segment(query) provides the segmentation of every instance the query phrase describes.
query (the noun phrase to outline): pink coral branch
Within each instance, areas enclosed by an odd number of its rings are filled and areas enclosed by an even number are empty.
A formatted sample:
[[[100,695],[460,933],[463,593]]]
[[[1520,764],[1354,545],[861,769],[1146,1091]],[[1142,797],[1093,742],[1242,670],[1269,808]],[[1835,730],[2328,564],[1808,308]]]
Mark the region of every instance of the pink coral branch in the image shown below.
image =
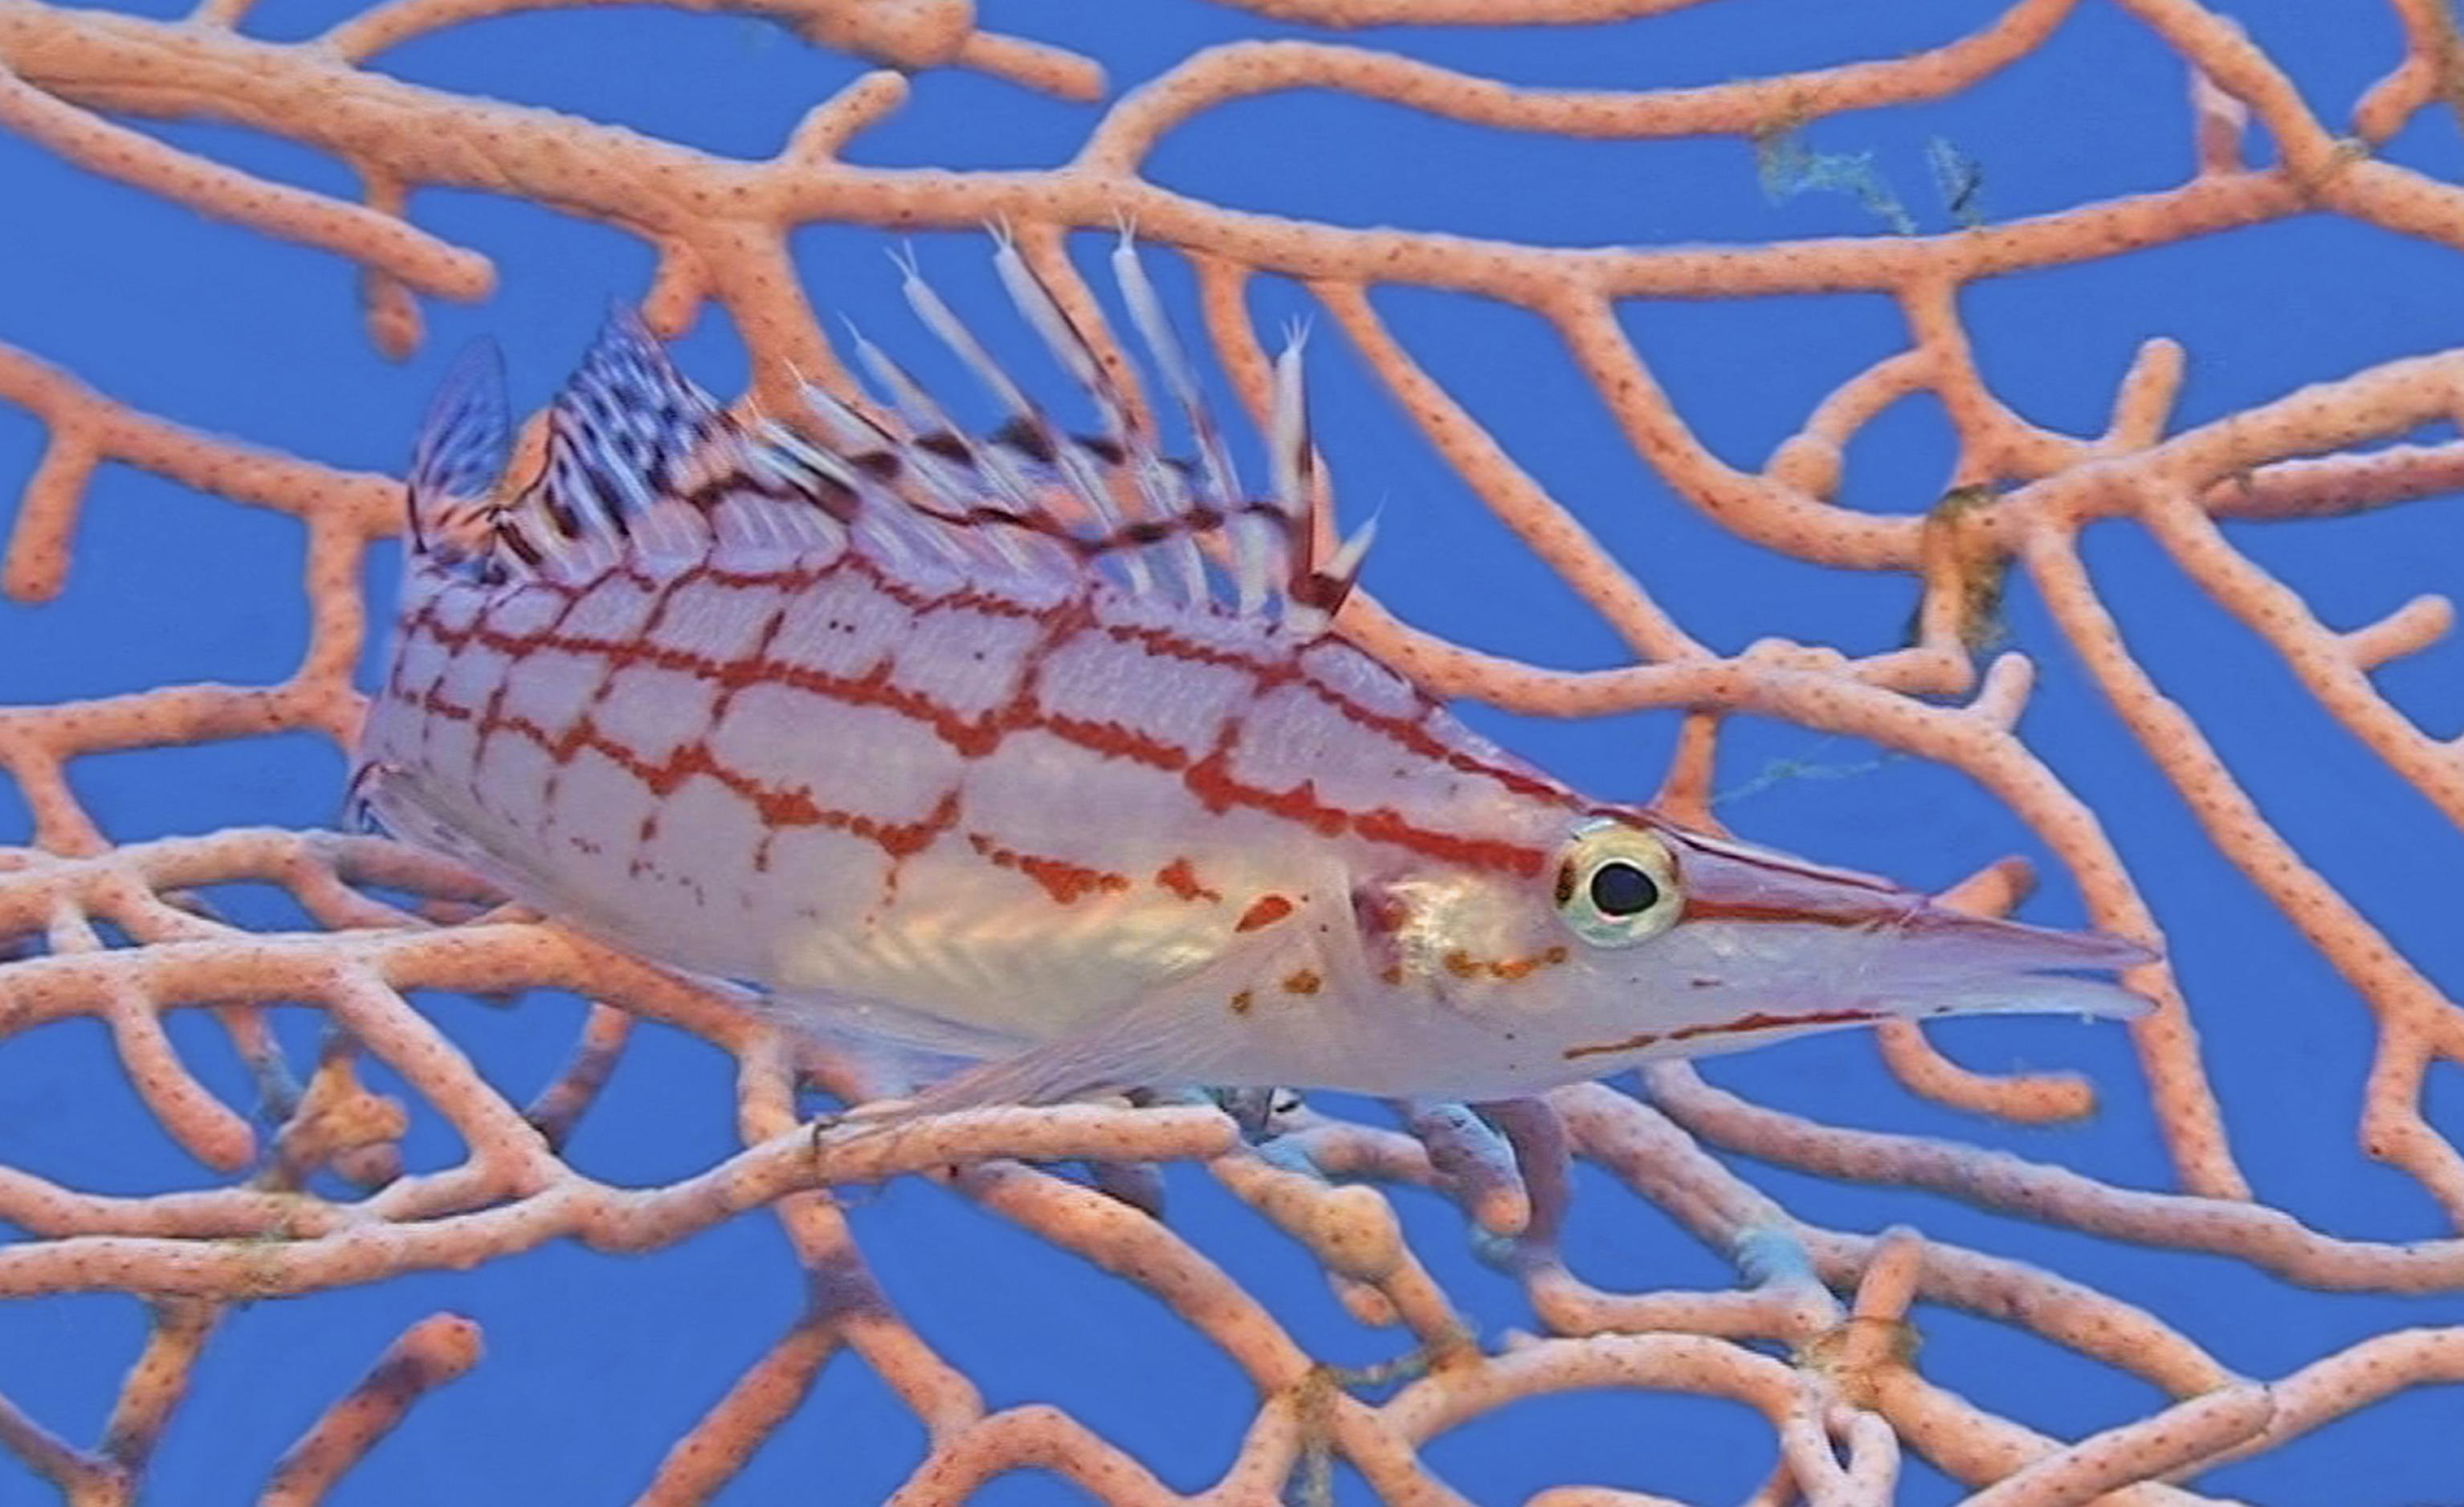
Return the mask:
[[[304,1507],[322,1500],[339,1477],[401,1423],[410,1407],[425,1393],[462,1376],[477,1363],[480,1353],[479,1328],[473,1321],[454,1314],[437,1314],[406,1330],[350,1394],[336,1404],[277,1463],[263,1500],[275,1507]]]
[[[1382,52],[1300,41],[1240,42],[1205,51],[1125,97],[1089,140],[1080,163],[1125,171],[1148,156],[1163,133],[1179,121],[1228,100],[1279,90],[1327,86],[1471,123],[1576,137],[1647,138],[1705,134],[1763,135],[1835,113],[1935,98],[1969,86],[2039,45],[2076,0],[2021,0],[1990,28],[1949,45],[1899,58],[1694,89],[1623,93],[1521,89]]]
[[[187,685],[0,710],[0,757],[33,815],[33,845],[0,852],[0,1036],[72,1018],[101,1022],[148,1115],[224,1185],[122,1198],[0,1166],[0,1293],[169,1293],[95,1452],[0,1402],[0,1441],[76,1502],[129,1501],[224,1302],[485,1263],[558,1239],[639,1252],[759,1208],[779,1219],[808,1286],[808,1307],[666,1456],[647,1500],[707,1500],[784,1423],[826,1364],[869,1366],[930,1436],[899,1501],[952,1501],[1011,1470],[1048,1470],[1106,1502],[1262,1501],[1346,1464],[1391,1500],[1461,1501],[1419,1454],[1429,1437],[1524,1396],[1626,1385],[1741,1399],[1763,1413],[1781,1457],[1754,1501],[1885,1502],[1908,1450],[2000,1502],[2193,1502],[2174,1480],[2265,1451],[2405,1387],[2464,1378],[2464,1347],[2449,1329],[2385,1332],[2258,1387],[2151,1312],[2039,1268],[1902,1230],[1871,1237],[1803,1221],[1707,1150],[1947,1195],[2084,1233],[2208,1252],[2313,1286],[2403,1294],[2464,1287],[2464,1242],[2348,1240],[2252,1199],[2170,971],[2130,975],[2159,1007],[2133,1037],[2181,1193],[2121,1186],[2044,1161],[1819,1122],[1655,1068],[1647,1104],[1593,1085],[1521,1104],[1398,1104],[1399,1130],[1303,1111],[1269,1115],[1253,1148],[1212,1108],[994,1110],[874,1131],[803,1124],[800,1091],[874,1097],[883,1075],[845,1053],[781,1035],[731,988],[690,983],[493,903],[477,879],[379,840],[257,830],[119,845],[67,783],[80,757],[296,730],[355,736],[367,545],[400,526],[400,485],[208,437],[130,410],[29,356],[0,348],[0,391],[46,431],[8,546],[6,588],[32,603],[62,588],[88,485],[111,462],[303,520],[311,632],[296,671],[273,686]],[[1124,223],[1188,256],[1218,358],[1254,414],[1272,387],[1245,299],[1262,276],[1305,283],[1442,461],[1628,645],[1633,663],[1576,673],[1484,652],[1353,596],[1342,627],[1437,691],[1557,718],[1655,708],[1687,714],[1664,804],[1713,826],[1719,719],[1742,714],[1858,738],[1963,772],[2046,845],[2105,928],[2157,941],[2152,918],[2101,824],[2034,751],[2029,657],[1985,654],[2006,573],[2027,571],[2064,639],[2208,833],[2359,995],[2378,1034],[2359,1114],[2365,1141],[2464,1217],[2464,1158],[2423,1113],[2429,1068],[2464,1059],[2464,1013],[2293,849],[2130,651],[2077,549],[2086,523],[2127,520],[2295,676],[2316,704],[2452,822],[2464,823],[2464,763],[2379,692],[2371,673],[2452,631],[2453,606],[2428,595],[2336,625],[2244,554],[2222,522],[2329,518],[2464,485],[2464,445],[2399,441],[2464,408],[2464,356],[2392,361],[2167,435],[2193,353],[2162,337],[2142,344],[2098,433],[2065,434],[2026,419],[1988,377],[1962,308],[1974,284],[2312,212],[2464,248],[2464,190],[2365,153],[2458,87],[2454,22],[2429,0],[2396,0],[2406,51],[2336,136],[2277,62],[2229,19],[2189,0],[2123,0],[2188,72],[2189,172],[2173,186],[1953,233],[1671,247],[1567,247],[1297,221],[1209,202],[1142,176],[1158,143],[1243,99],[1313,87],[1509,132],[1628,140],[1707,133],[1761,142],[1830,114],[1951,98],[2040,50],[2071,5],[2022,0],[1968,35],[1903,57],[1673,90],[1529,88],[1372,47],[1251,39],[1180,58],[1110,102],[1059,166],[963,172],[847,163],[848,144],[907,100],[906,72],[969,67],[1074,100],[1104,91],[1094,61],[1053,44],[983,33],[957,0],[682,0],[787,23],[812,42],[885,64],[812,108],[767,160],[733,161],[604,123],[410,85],[357,65],[412,36],[563,0],[392,0],[303,43],[241,35],[247,0],[208,0],[182,24],[0,0],[0,125],[120,182],[360,263],[376,344],[400,356],[420,338],[414,292],[481,296],[492,265],[407,223],[412,189],[442,185],[518,197],[637,234],[658,258],[641,304],[663,333],[717,305],[754,354],[751,403],[793,412],[800,380],[850,387],[789,251],[804,223],[967,230],[1001,221],[1142,414],[1137,369],[1067,255],[1070,233]],[[997,1409],[888,1302],[834,1187],[905,1174],[944,1179],[989,1210],[1142,1288],[1241,1367],[1260,1399],[1237,1454],[1215,1484],[1187,1496],[1069,1414],[1037,1404]],[[1905,577],[1920,609],[1905,642],[1706,644],[1665,605],[1661,562],[1618,563],[1384,326],[1376,297],[1396,286],[1483,297],[1545,319],[1647,472],[1728,536],[1796,561]],[[1716,455],[1626,332],[1624,299],[1847,292],[1892,298],[1908,342],[1819,399],[1756,469]],[[734,1058],[739,1153],[659,1187],[622,1188],[575,1170],[561,1146],[643,1019],[688,1032]],[[1196,1160],[1319,1265],[1356,1319],[1399,1328],[1420,1374],[1384,1403],[1367,1400],[1164,1217],[1160,1163]],[[2061,1440],[1976,1406],[1916,1369],[1930,1303],[2008,1324],[2158,1386],[2172,1404],[2087,1439]],[[1732,1264],[1734,1288],[1609,1292],[1574,1274],[1561,1246],[1579,1158],[1596,1164]],[[570,1061],[526,1109],[489,1082],[405,992],[574,989],[593,1001]],[[275,1496],[313,1500],[427,1389],[475,1360],[476,1331],[444,1315],[413,1329],[276,1473]],[[1549,1339],[1485,1346],[1403,1230],[1389,1186],[1436,1188],[1526,1293]],[[1922,517],[1842,506],[1844,457],[1894,403],[1939,398],[1958,450]],[[1881,1060],[1911,1092],[1964,1110],[2041,1122],[2087,1114],[2097,1092],[2080,1076],[1972,1072],[1909,1027],[1881,1033]],[[1321,26],[1592,22],[1674,11],[1690,0],[1235,0],[1240,9]],[[361,176],[364,206],[268,184],[104,120],[104,112],[234,123],[326,153]],[[269,1152],[173,1052],[165,1013],[204,1007],[229,1025],[276,1124]],[[251,880],[281,885],[316,927],[260,935],[214,918],[193,892]],[[329,1035],[303,1092],[265,1027],[275,1000],[322,1012]],[[465,1142],[460,1163],[407,1176],[396,1144],[417,1116],[436,1116]],[[1985,868],[1951,898],[1998,913],[2027,883],[2012,863]],[[1657,1501],[1639,1493],[1563,1489],[1549,1503]],[[402,1077],[406,1102],[363,1084],[366,1060]],[[1092,1187],[1035,1163],[1088,1160]]]
[[[0,396],[44,419],[53,435],[47,458],[22,493],[6,562],[6,588],[18,600],[38,601],[54,595],[64,581],[77,509],[95,465],[108,459],[133,464],[203,492],[306,517],[322,516],[347,522],[368,537],[399,526],[400,491],[391,479],[330,469],[208,436],[136,413],[95,393],[65,373],[0,344]]]
[[[64,102],[5,69],[0,69],[0,124],[47,147],[71,163],[259,232],[341,253],[424,291],[464,299],[484,298],[493,288],[493,267],[484,256],[448,244],[385,214],[269,182],[184,152]]]
[[[669,1452],[639,1500],[648,1507],[682,1507],[706,1501],[733,1476],[746,1456],[800,1405],[824,1367],[841,1346],[837,1336],[820,1315],[800,1319]]]
[[[2211,1458],[2262,1431],[2274,1407],[2266,1388],[2245,1385],[2207,1394],[2040,1457],[1967,1499],[1968,1507],[2075,1507],[2102,1497],[2116,1488],[2144,1480],[2154,1471],[2175,1470]]]
[[[92,1456],[65,1443],[4,1398],[0,1398],[0,1444],[38,1475],[60,1489],[64,1499],[76,1507],[115,1507],[129,1499],[131,1483],[126,1473],[111,1463]]]
[[[2224,1252],[2292,1280],[2320,1287],[2426,1293],[2453,1285],[2464,1272],[2464,1240],[2445,1239],[2396,1244],[2343,1240],[2314,1232],[2281,1210],[2237,1201],[2123,1190],[2076,1173],[1951,1142],[1815,1124],[1712,1089],[1682,1063],[1647,1069],[1655,1101],[1686,1128],[1715,1143],[1827,1176],[1925,1187],[2001,1210],[2058,1221],[2067,1227],[2151,1245]]]
[[[1370,364],[1386,376],[1409,413],[1432,444],[1534,552],[1578,587],[1639,656],[1654,660],[1701,657],[1705,652],[1668,616],[1629,575],[1594,569],[1603,552],[1593,534],[1521,470],[1488,433],[1413,363],[1377,318],[1364,291],[1357,284],[1320,284],[1313,289]]]
[[[996,1147],[1039,1159],[1134,1155],[1165,1160],[1210,1154],[1220,1148],[1226,1122],[1212,1113],[1155,1111],[1134,1118],[1074,1108],[1060,1115],[1013,1109],[972,1112],[903,1136],[860,1139],[841,1148],[799,1131],[749,1150],[693,1178],[644,1192],[613,1188],[571,1173],[488,1209],[399,1223],[371,1217],[349,1218],[326,1231],[257,1249],[142,1235],[74,1235],[0,1250],[0,1295],[137,1288],[194,1296],[265,1296],[309,1292],[414,1271],[456,1268],[570,1236],[605,1252],[651,1250],[792,1192],[845,1182],[870,1181],[945,1164],[979,1161]]]
[[[759,15],[786,26],[818,46],[850,52],[904,71],[954,65],[976,68],[1068,100],[1090,100],[1101,96],[1104,80],[1100,65],[1070,51],[976,30],[970,6],[953,0],[670,0],[677,9]],[[320,40],[325,50],[355,63],[435,31],[518,11],[599,5],[604,0],[390,0],[333,27]]]
[[[133,1481],[141,1477],[170,1419],[190,1389],[195,1366],[222,1314],[218,1304],[170,1298],[154,1303],[148,1337],[142,1354],[125,1378],[104,1430],[101,1452]]]

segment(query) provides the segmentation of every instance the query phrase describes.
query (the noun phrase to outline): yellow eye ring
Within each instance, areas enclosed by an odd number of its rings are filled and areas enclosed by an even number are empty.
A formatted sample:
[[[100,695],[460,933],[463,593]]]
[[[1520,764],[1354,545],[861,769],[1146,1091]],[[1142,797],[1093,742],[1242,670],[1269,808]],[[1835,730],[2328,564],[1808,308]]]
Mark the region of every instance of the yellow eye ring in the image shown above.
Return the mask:
[[[1601,817],[1576,828],[1562,854],[1556,874],[1554,897],[1559,914],[1575,936],[1600,948],[1629,946],[1660,935],[1675,922],[1683,906],[1675,863],[1664,842],[1646,831],[1611,819]]]

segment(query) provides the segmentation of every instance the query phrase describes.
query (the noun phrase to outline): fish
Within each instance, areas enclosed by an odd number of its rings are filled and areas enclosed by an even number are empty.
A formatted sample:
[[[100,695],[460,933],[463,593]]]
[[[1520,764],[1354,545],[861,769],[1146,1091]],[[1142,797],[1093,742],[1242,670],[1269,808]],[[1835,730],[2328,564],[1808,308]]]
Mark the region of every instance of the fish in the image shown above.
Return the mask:
[[[1102,433],[1067,434],[907,261],[905,299],[1001,408],[999,427],[975,433],[858,331],[870,396],[808,388],[793,424],[721,407],[621,305],[547,413],[537,474],[508,479],[512,435],[500,362],[484,350],[456,367],[433,404],[407,468],[408,546],[388,663],[357,748],[350,797],[373,826],[468,867],[540,914],[689,978],[732,982],[798,1029],[964,1065],[918,1097],[929,1108],[1046,1103],[1131,1087],[1306,1088],[1485,1102],[1640,1065],[1889,1020],[2026,1010],[2126,1019],[2149,1006],[2113,976],[2155,956],[2136,941],[1963,913],[1897,883],[1683,825],[1646,805],[1594,799],[1491,742],[1341,626],[1370,530],[1321,553],[1317,524],[1331,491],[1309,430],[1300,338],[1275,361],[1265,490],[1246,490],[1169,315],[1126,235],[1111,260],[1123,301],[1196,454],[1171,455],[1050,291],[1001,236],[994,265],[1019,310],[1099,417]]]

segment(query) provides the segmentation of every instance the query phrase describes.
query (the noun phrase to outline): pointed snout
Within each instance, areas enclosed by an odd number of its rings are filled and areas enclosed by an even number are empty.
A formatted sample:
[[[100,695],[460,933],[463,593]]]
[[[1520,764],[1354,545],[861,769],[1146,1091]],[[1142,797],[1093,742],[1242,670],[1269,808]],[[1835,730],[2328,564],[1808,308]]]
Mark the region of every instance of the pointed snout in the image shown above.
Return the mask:
[[[2156,960],[2159,953],[2144,944],[2104,932],[2052,929],[1954,910],[1881,877],[1818,865],[1786,853],[1681,829],[1661,828],[1674,854],[1684,897],[1679,924],[1694,921],[1813,925],[1882,933],[1910,942],[1927,943],[1926,952],[1953,957],[1981,971],[2114,971]]]

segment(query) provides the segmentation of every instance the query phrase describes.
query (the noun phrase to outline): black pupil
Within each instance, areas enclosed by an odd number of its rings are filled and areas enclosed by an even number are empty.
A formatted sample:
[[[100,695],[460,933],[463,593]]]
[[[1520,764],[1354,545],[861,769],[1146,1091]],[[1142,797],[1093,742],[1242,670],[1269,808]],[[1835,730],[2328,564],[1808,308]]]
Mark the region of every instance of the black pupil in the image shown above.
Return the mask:
[[[1607,917],[1621,918],[1635,915],[1649,909],[1660,898],[1660,888],[1643,870],[1628,862],[1613,861],[1602,865],[1593,873],[1589,887],[1590,899],[1597,911]]]

